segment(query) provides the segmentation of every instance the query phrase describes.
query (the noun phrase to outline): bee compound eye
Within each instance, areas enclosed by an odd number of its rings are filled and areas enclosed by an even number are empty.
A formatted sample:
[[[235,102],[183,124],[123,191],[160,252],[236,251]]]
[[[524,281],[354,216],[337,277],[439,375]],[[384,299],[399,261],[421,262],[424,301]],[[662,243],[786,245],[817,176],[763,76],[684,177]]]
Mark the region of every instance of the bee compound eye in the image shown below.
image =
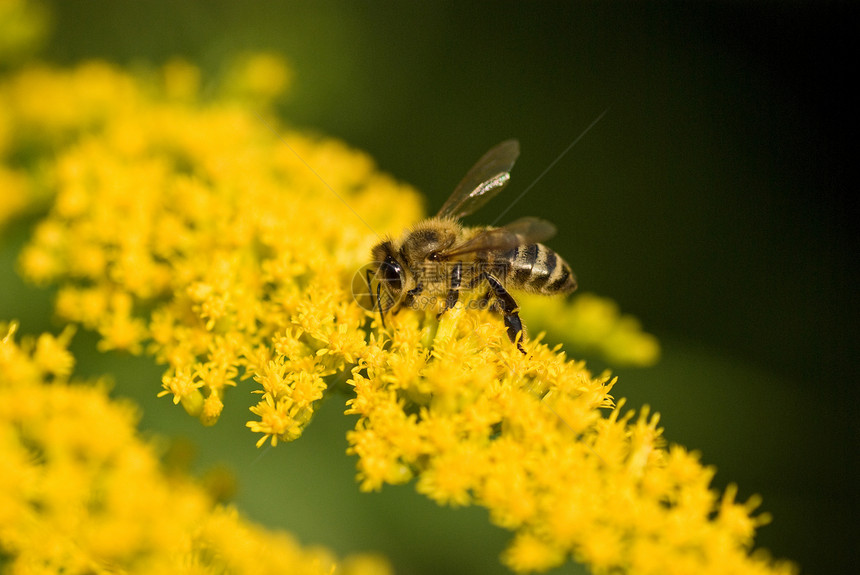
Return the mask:
[[[381,264],[379,272],[382,281],[386,283],[390,289],[396,292],[400,291],[402,287],[402,269],[399,263],[390,256]]]

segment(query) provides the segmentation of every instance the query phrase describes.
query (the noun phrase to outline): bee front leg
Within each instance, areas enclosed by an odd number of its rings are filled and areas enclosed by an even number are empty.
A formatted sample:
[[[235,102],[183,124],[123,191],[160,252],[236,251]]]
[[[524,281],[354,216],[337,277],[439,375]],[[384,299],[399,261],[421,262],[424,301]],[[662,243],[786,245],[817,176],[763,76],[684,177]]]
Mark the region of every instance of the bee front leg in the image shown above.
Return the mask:
[[[416,287],[407,291],[399,307],[414,308],[414,304],[416,299],[423,291],[424,287],[423,283],[419,282]]]
[[[455,263],[451,273],[451,280],[446,297],[444,309],[437,315],[437,319],[441,317],[446,311],[453,308],[458,301],[460,288],[462,280],[462,262]]]
[[[502,313],[509,338],[523,354],[526,354],[521,342],[523,335],[523,325],[518,313],[518,306],[515,300],[498,279],[491,275],[484,273],[484,277],[487,281],[496,299],[499,311]]]

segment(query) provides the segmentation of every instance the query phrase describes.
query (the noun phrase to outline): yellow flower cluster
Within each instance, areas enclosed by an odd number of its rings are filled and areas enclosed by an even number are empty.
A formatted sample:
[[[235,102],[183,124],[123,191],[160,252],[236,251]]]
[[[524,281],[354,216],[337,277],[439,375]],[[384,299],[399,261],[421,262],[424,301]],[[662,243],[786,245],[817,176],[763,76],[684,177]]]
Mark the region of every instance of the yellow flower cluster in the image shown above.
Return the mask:
[[[171,573],[195,575],[230,573],[273,573],[370,575],[391,572],[381,559],[370,556],[357,556],[340,565],[325,548],[302,549],[287,533],[269,531],[242,518],[233,508],[214,505],[210,496],[189,478],[162,471],[154,448],[136,436],[134,408],[109,400],[104,384],[69,383],[73,360],[66,348],[71,332],[56,337],[46,334],[16,343],[13,327],[0,326],[0,459],[4,462],[0,479],[0,549],[5,573],[25,574],[52,573]]]
[[[366,315],[349,294],[350,279],[375,240],[353,209],[379,229],[402,226],[420,214],[417,194],[375,171],[371,159],[336,142],[288,133],[282,139],[268,127],[270,121],[247,112],[248,100],[222,98],[210,103],[198,103],[190,93],[200,73],[187,63],[173,62],[164,71],[160,94],[107,64],[89,63],[69,72],[37,68],[25,70],[0,87],[0,97],[16,138],[5,146],[11,157],[35,150],[52,158],[29,157],[28,170],[38,163],[43,178],[57,191],[49,216],[40,223],[19,261],[23,274],[36,283],[62,282],[56,303],[59,315],[101,333],[101,350],[149,351],[170,367],[163,380],[164,392],[207,425],[216,422],[222,410],[225,389],[241,378],[255,378],[262,394],[251,428],[274,441],[295,439],[302,431],[328,384],[322,379],[353,363],[366,338],[360,327]],[[252,85],[247,91],[231,83],[229,92],[269,94],[256,73],[230,73],[230,78],[248,78]],[[276,64],[271,55],[242,60],[248,67],[268,70]],[[332,188],[350,204],[340,203]],[[38,181],[29,184],[37,196]],[[18,197],[29,191],[23,184]]]
[[[793,568],[750,553],[754,528],[765,520],[751,515],[755,502],[735,503],[733,489],[720,496],[708,488],[713,473],[683,448],[664,445],[655,415],[623,413],[608,393],[615,382],[532,337],[524,355],[510,344],[499,319],[483,311],[454,309],[438,320],[405,310],[385,323],[358,306],[350,293],[351,280],[381,233],[396,233],[422,216],[417,193],[377,171],[369,158],[338,143],[288,132],[280,138],[264,102],[288,82],[289,74],[270,74],[276,61],[267,55],[265,61],[243,60],[249,71],[230,74],[234,82],[248,81],[205,103],[196,96],[200,72],[186,63],[174,62],[161,71],[159,83],[141,82],[106,64],[92,63],[67,72],[31,67],[0,86],[0,115],[16,136],[0,146],[7,158],[22,158],[28,193],[43,198],[45,189],[57,192],[48,216],[39,224],[19,263],[23,274],[35,282],[60,284],[57,305],[60,316],[101,333],[100,348],[150,353],[167,365],[162,391],[207,425],[218,420],[228,387],[252,378],[262,394],[249,427],[261,436],[258,444],[297,439],[312,417],[315,405],[334,384],[345,380],[355,390],[348,412],[360,418],[349,439],[364,490],[416,479],[417,489],[440,504],[486,506],[494,523],[516,532],[503,560],[516,571],[544,570],[572,557],[600,573],[790,573]],[[581,319],[545,324],[563,331],[582,331],[581,340],[626,361],[649,363],[659,353],[655,341],[602,300],[586,299],[551,311],[579,314]]]
[[[439,503],[453,506],[478,504],[488,508],[492,522],[517,533],[503,558],[514,571],[540,571],[559,565],[568,555],[590,566],[595,573],[665,574],[670,573],[792,573],[794,567],[748,555],[755,528],[768,519],[750,515],[758,502],[736,503],[734,487],[721,496],[708,488],[714,471],[699,464],[697,456],[676,445],[666,450],[655,415],[622,413],[623,400],[614,408],[609,392],[614,382],[605,374],[594,378],[581,363],[566,360],[564,353],[536,342],[527,342],[525,357],[510,344],[502,326],[481,314],[454,310],[443,317],[431,348],[425,346],[427,328],[413,318],[396,316],[390,351],[375,346],[352,371],[356,398],[350,401],[350,412],[361,415],[356,430],[349,433],[350,451],[358,455],[361,485],[364,490],[378,489],[384,483],[404,483],[417,476],[417,489]],[[612,408],[606,418],[597,409]]]

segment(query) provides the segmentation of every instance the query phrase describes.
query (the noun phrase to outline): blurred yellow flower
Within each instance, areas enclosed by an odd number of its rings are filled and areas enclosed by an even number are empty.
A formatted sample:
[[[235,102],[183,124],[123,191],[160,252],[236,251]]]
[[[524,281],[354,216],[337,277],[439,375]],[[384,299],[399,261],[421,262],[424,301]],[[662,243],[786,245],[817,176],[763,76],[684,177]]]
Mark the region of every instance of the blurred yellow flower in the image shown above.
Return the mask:
[[[659,343],[653,335],[643,332],[637,318],[621,313],[618,306],[613,300],[588,293],[580,293],[569,302],[559,299],[529,295],[522,298],[521,304],[530,327],[545,330],[550,334],[564,340],[577,349],[602,355],[614,366],[650,366],[658,361],[660,353]]]
[[[312,419],[316,404],[338,384],[353,389],[347,412],[360,418],[348,437],[363,491],[416,479],[416,489],[441,505],[484,505],[494,523],[516,533],[502,559],[515,571],[545,570],[573,557],[600,573],[725,573],[791,573],[794,568],[750,552],[753,531],[767,516],[752,516],[756,501],[736,503],[733,489],[720,496],[709,488],[712,472],[680,446],[666,447],[656,415],[627,411],[609,393],[616,381],[608,374],[596,374],[537,336],[525,342],[525,355],[511,345],[498,318],[479,310],[453,309],[438,319],[407,310],[388,317],[385,325],[355,302],[348,286],[382,233],[397,233],[422,217],[418,193],[378,171],[369,157],[332,140],[279,129],[266,104],[288,83],[289,73],[278,57],[245,57],[230,74],[229,90],[207,102],[198,95],[199,74],[189,63],[170,62],[155,85],[100,62],[68,70],[27,68],[0,85],[0,125],[14,125],[5,153],[11,155],[26,147],[31,156],[25,193],[55,192],[52,207],[20,257],[21,272],[35,282],[59,284],[58,314],[101,335],[100,348],[147,352],[166,365],[162,392],[207,426],[216,422],[231,387],[252,379],[261,397],[247,426],[260,435],[258,445],[296,440]],[[585,295],[571,302],[523,300],[524,314],[533,324],[620,362],[648,365],[660,354],[657,342],[608,300]],[[47,362],[56,378],[65,374],[64,361]],[[63,489],[81,489],[70,481]]]
[[[25,0],[0,0],[0,64],[7,62],[15,62],[28,56],[43,44],[50,20],[48,11],[41,3]]]
[[[236,98],[244,99],[250,102],[259,101],[270,101],[284,94],[289,88],[292,77],[291,69],[283,65],[283,60],[278,54],[270,53],[249,53],[232,60],[230,65],[221,79],[222,91],[225,95]]]

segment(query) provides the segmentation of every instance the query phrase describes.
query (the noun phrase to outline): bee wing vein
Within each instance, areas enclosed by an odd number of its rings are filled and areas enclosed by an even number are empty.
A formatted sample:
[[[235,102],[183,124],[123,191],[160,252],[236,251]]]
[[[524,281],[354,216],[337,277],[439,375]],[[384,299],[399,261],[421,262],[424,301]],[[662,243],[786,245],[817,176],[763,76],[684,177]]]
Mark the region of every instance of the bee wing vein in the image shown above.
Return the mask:
[[[476,211],[494,197],[506,186],[510,179],[510,172],[519,154],[519,144],[517,140],[511,139],[500,143],[485,154],[468,172],[439,211],[436,217],[459,219]]]

